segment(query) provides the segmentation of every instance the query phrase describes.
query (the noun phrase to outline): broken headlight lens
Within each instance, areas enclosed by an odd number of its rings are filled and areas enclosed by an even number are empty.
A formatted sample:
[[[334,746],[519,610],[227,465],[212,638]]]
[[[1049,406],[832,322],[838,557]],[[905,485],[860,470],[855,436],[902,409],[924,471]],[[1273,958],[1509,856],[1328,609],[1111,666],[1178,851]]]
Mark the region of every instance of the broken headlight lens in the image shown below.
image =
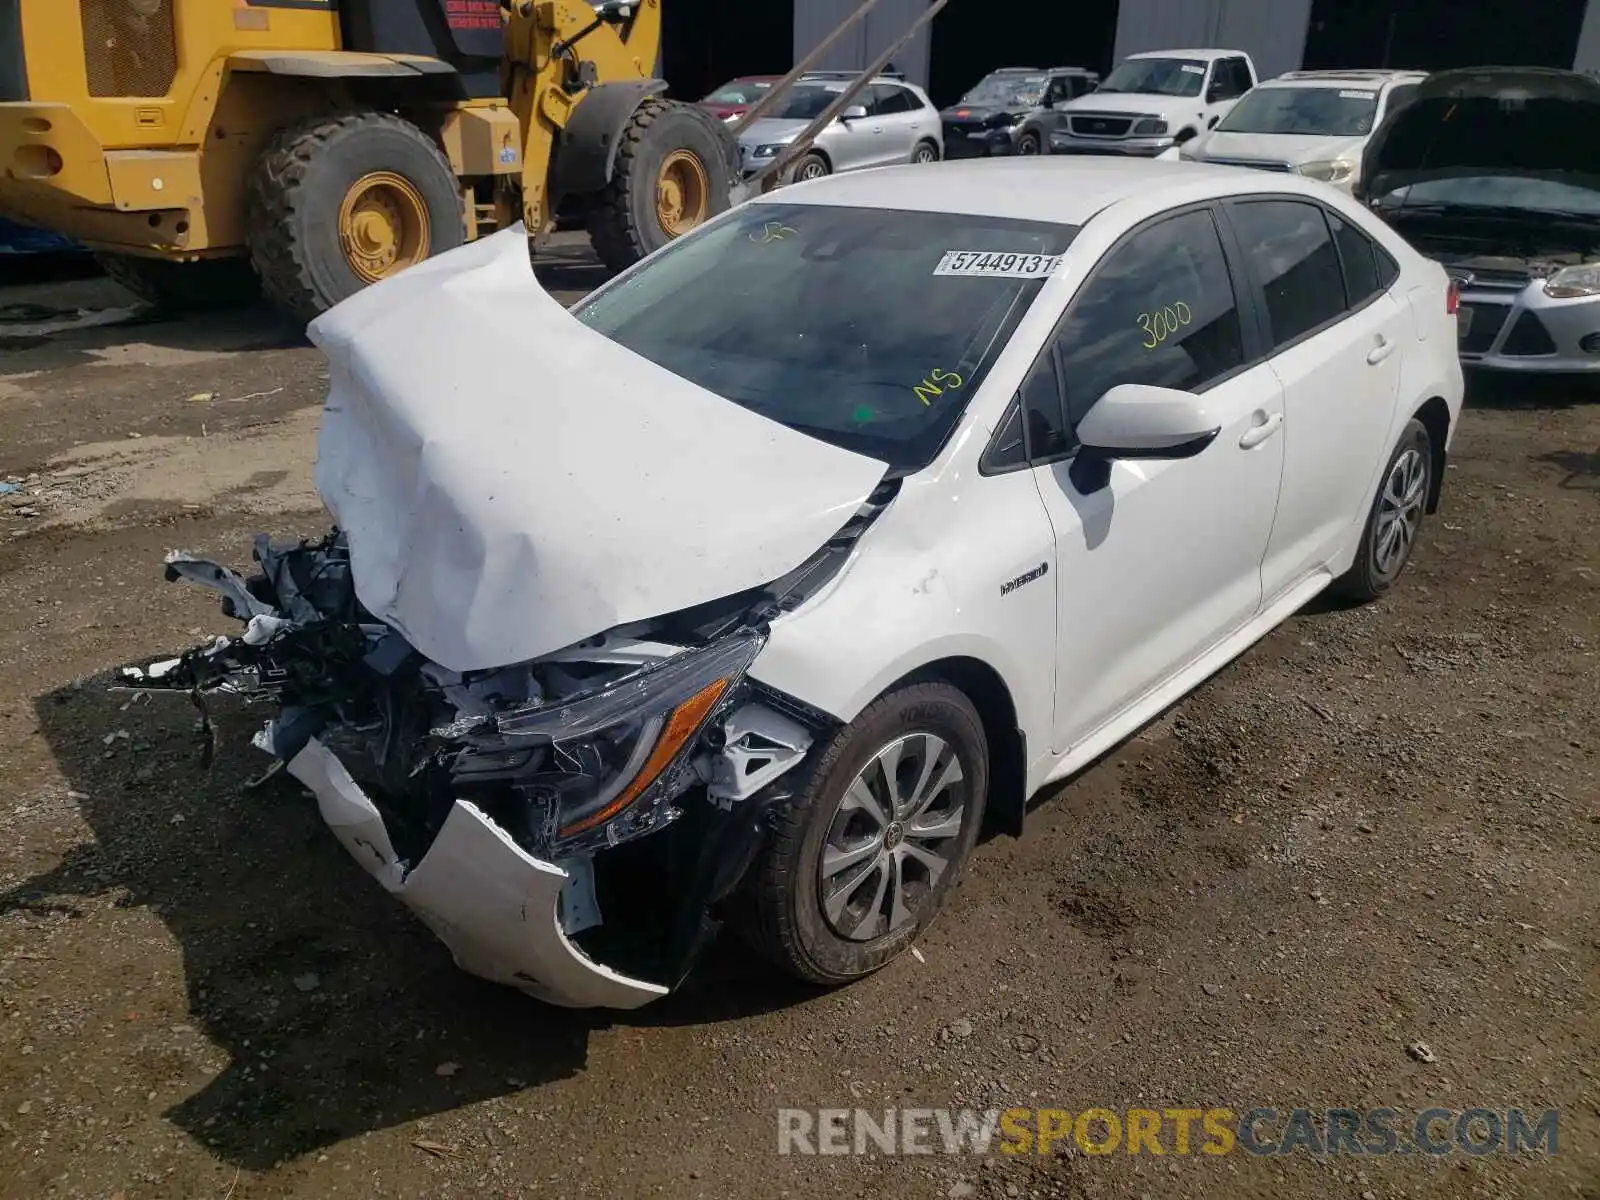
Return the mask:
[[[1543,284],[1544,293],[1553,298],[1576,298],[1600,295],[1600,263],[1590,263],[1577,266],[1565,267],[1554,272]]]
[[[549,768],[588,785],[562,788],[556,823],[557,838],[566,841],[599,830],[626,813],[642,799],[666,800],[683,789],[689,754],[697,735],[730,698],[764,643],[764,634],[742,633],[624,677],[594,691],[542,707],[502,713],[493,720],[497,744],[477,750],[476,754],[506,754],[527,743],[550,747]]]

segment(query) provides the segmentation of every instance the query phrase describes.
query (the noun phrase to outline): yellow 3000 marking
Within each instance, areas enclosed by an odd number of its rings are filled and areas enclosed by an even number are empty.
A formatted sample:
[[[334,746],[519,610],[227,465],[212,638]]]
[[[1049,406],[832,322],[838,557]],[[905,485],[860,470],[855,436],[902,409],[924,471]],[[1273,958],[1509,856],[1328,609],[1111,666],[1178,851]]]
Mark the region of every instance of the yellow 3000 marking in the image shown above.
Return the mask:
[[[1144,348],[1152,350],[1181,328],[1192,323],[1192,312],[1186,303],[1179,301],[1173,304],[1138,314],[1136,322],[1145,335]]]
[[[942,395],[945,390],[959,390],[964,384],[963,377],[953,372],[935,368],[917,385],[913,389],[915,396],[926,406],[931,406],[931,399]]]

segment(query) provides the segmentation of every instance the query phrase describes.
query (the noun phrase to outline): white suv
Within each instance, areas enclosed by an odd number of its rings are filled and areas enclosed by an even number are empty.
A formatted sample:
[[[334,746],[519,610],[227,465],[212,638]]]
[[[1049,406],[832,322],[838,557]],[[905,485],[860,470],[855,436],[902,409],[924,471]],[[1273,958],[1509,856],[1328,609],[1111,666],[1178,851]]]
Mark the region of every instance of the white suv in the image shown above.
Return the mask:
[[[1258,85],[1239,100],[1215,128],[1180,148],[1177,154],[1184,160],[1297,173],[1350,191],[1359,173],[1362,153],[1373,131],[1386,116],[1409,103],[1426,73],[1410,71],[1351,71],[1293,71]]]

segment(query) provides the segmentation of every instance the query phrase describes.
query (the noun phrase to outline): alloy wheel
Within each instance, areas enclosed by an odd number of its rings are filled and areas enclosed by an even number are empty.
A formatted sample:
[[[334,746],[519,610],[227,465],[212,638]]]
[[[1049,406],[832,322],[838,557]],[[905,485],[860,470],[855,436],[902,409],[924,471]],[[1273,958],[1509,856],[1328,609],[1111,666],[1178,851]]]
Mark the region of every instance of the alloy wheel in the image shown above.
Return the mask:
[[[827,924],[842,938],[865,942],[889,933],[913,921],[958,852],[967,811],[962,764],[951,746],[935,734],[919,732],[901,736],[878,751],[847,788],[828,830],[818,866],[819,898]]]
[[[1388,578],[1397,573],[1406,561],[1415,542],[1426,497],[1427,465],[1420,451],[1413,448],[1405,451],[1392,465],[1382,489],[1372,549],[1374,570],[1381,577]]]

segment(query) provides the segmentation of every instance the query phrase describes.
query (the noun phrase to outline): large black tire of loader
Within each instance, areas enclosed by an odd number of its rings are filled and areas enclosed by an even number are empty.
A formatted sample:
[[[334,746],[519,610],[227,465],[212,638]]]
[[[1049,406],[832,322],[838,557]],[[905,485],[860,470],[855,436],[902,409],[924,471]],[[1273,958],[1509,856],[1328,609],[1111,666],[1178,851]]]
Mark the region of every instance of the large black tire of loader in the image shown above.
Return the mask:
[[[703,220],[707,220],[730,207],[732,182],[726,151],[708,117],[683,104],[652,98],[640,105],[622,132],[610,182],[594,198],[587,221],[591,243],[603,263],[613,271],[623,270],[669,242],[673,235],[663,227],[657,211],[657,187],[664,162],[676,151],[687,151],[699,159],[706,183]]]
[[[465,213],[457,179],[447,159],[429,136],[406,120],[383,112],[358,112],[339,116],[314,118],[281,131],[258,161],[247,189],[247,235],[252,259],[268,298],[300,321],[308,322],[368,285],[349,262],[340,226],[342,207],[355,184],[381,172],[399,176],[411,186],[426,208],[428,232],[425,258],[458,247],[466,241]]]
[[[248,305],[260,300],[260,283],[248,259],[239,257],[183,262],[116,254],[99,254],[96,260],[108,277],[159,311],[177,313]]]

